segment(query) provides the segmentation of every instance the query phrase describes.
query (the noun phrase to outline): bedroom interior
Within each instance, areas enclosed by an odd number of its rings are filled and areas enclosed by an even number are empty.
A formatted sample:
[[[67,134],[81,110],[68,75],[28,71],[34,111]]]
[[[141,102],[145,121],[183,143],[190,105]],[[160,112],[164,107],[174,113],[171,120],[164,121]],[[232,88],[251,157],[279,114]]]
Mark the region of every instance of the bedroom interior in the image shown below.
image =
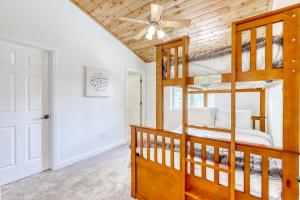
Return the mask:
[[[247,199],[293,200],[300,199],[299,189],[300,177],[300,73],[300,0],[147,0],[90,0],[48,1],[29,0],[23,3],[16,0],[0,0],[0,200],[83,199],[127,200],[131,199],[146,200],[206,200]]]

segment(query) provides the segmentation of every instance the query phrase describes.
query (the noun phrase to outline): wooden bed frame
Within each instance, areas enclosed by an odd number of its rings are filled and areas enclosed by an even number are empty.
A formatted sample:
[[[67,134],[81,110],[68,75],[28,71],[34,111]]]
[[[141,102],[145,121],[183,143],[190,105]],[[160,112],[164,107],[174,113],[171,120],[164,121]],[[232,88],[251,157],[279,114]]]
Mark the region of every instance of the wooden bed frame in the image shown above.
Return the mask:
[[[222,81],[231,83],[231,90],[226,92],[231,92],[231,130],[227,131],[232,136],[230,141],[198,137],[187,135],[187,128],[190,126],[187,119],[188,113],[187,97],[189,92],[188,86],[193,85],[194,77],[188,77],[188,52],[189,38],[185,37],[161,44],[156,46],[156,128],[150,128],[138,126],[131,126],[131,197],[139,199],[159,200],[196,199],[269,199],[269,158],[276,158],[282,160],[282,198],[286,200],[294,200],[298,199],[299,188],[297,179],[299,170],[299,137],[300,81],[300,4],[232,23],[232,64],[231,73],[222,75]],[[276,80],[283,79],[283,148],[279,149],[255,144],[235,142],[235,110],[236,92],[240,92],[236,87],[236,82],[267,80]],[[178,134],[164,130],[164,117],[163,92],[165,86],[182,86],[182,134]],[[283,68],[276,69],[272,67],[272,25],[278,22],[283,22]],[[262,181],[261,198],[250,195],[250,154],[260,155],[262,159]],[[256,70],[256,28],[266,26],[265,70]],[[235,190],[235,151],[244,152],[244,192]],[[250,71],[244,72],[241,68],[242,49],[241,33],[246,30],[251,30],[250,49]],[[174,169],[174,147],[175,141],[180,141],[180,169]],[[219,163],[219,148],[228,149],[229,162],[226,167]],[[207,164],[206,159],[206,146],[212,146],[214,150],[214,164]],[[202,162],[194,160],[194,144],[202,144]],[[228,186],[219,185],[219,172],[228,172]],[[174,67],[174,79],[170,75],[171,68],[170,55],[170,49],[174,49],[175,62]],[[170,141],[170,166],[166,166],[166,140]],[[205,176],[207,168],[214,169],[214,181],[207,180]],[[182,53],[182,78],[178,77],[179,52]],[[194,176],[194,165],[201,165],[202,177]],[[264,130],[264,107],[259,117],[261,130]],[[167,76],[164,80],[163,69],[164,56],[167,61]],[[153,138],[154,160],[149,158],[151,145],[150,138]],[[162,150],[162,163],[158,162],[157,149]],[[144,141],[146,145],[147,158],[143,157]],[[162,145],[158,146],[158,137],[162,139]],[[192,128],[207,129],[207,127],[197,127]],[[223,132],[225,130],[214,130]],[[188,146],[190,152],[188,157]],[[139,152],[136,151],[139,145]],[[182,48],[182,52],[177,49]]]

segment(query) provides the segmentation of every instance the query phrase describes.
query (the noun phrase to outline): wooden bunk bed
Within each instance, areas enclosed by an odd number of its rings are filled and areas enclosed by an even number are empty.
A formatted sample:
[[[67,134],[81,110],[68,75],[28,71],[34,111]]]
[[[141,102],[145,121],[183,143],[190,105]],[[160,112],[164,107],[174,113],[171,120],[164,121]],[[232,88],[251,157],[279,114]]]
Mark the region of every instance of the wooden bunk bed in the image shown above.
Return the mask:
[[[189,77],[188,69],[188,52],[189,38],[185,37],[161,44],[156,46],[156,128],[150,128],[131,125],[131,197],[139,199],[229,199],[269,199],[269,165],[270,159],[277,159],[282,161],[281,198],[287,200],[295,200],[299,198],[299,186],[297,181],[299,170],[299,124],[300,64],[300,4],[232,23],[232,64],[231,73],[221,75],[222,82],[229,82],[231,86],[230,90],[214,91],[209,92],[229,92],[231,96],[231,129],[225,131],[232,136],[229,141],[188,135],[188,128],[207,129],[223,132],[222,130],[206,127],[194,126],[188,123],[188,94],[204,92],[199,90],[189,91],[189,86],[194,84],[195,77]],[[236,105],[236,92],[243,92],[235,87],[237,82],[268,80],[283,80],[283,148],[277,148],[261,145],[236,141],[236,117],[235,113]],[[182,88],[182,133],[180,134],[164,130],[164,89],[168,86],[178,86]],[[283,22],[283,68],[272,68],[272,25],[278,22]],[[261,156],[261,193],[260,197],[252,195],[250,190],[251,180],[250,158],[253,154]],[[256,29],[262,26],[266,28],[265,66],[263,70],[256,70]],[[241,35],[244,30],[251,30],[250,71],[244,72],[241,66],[242,49]],[[235,186],[236,176],[236,151],[243,154],[243,191],[237,190]],[[260,110],[260,115],[252,118],[260,121],[260,130],[265,131],[265,109],[263,105]],[[227,165],[220,163],[219,149],[228,149],[228,161]],[[213,162],[207,162],[207,146],[213,148]],[[220,184],[220,173],[225,173],[228,177],[227,185]],[[264,89],[249,89],[248,91],[261,93],[261,102],[265,101]],[[174,78],[170,76],[171,67],[170,56],[174,56]],[[196,145],[201,145],[200,159],[196,159],[195,150]],[[213,180],[207,180],[207,171],[213,169]],[[195,176],[196,166],[200,166],[201,176]],[[179,62],[182,64],[182,76],[178,78]],[[163,66],[166,59],[166,73]],[[179,53],[183,55],[179,61]],[[170,55],[171,49],[174,55]],[[176,151],[176,145],[180,147]]]

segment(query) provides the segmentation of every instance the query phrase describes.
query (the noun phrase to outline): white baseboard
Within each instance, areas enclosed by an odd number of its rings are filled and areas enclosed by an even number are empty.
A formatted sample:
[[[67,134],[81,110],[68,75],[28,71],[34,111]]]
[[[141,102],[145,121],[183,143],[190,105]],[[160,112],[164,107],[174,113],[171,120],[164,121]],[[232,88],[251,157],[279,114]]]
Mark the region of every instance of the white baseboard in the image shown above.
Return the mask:
[[[90,158],[97,155],[113,149],[122,145],[127,144],[127,141],[120,141],[113,144],[97,149],[81,155],[73,157],[73,158],[68,159],[64,161],[62,161],[56,164],[53,170],[57,170],[68,166],[83,160],[89,158]]]

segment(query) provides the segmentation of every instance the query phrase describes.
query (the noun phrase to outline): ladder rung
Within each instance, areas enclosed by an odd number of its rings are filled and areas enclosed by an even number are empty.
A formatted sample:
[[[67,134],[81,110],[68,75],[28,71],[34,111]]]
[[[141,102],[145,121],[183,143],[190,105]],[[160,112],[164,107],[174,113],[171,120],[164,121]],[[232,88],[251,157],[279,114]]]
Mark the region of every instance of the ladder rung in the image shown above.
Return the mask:
[[[204,196],[199,194],[192,191],[186,191],[185,194],[187,196],[193,198],[191,199],[200,200],[210,200],[210,199]]]
[[[204,162],[197,161],[189,159],[186,159],[186,162],[189,162],[195,164],[200,165],[204,167],[212,168],[218,171],[227,172],[225,173],[230,173],[230,170],[228,166],[222,165],[218,163],[215,164],[217,165],[211,164],[206,163],[206,160],[204,160]]]

